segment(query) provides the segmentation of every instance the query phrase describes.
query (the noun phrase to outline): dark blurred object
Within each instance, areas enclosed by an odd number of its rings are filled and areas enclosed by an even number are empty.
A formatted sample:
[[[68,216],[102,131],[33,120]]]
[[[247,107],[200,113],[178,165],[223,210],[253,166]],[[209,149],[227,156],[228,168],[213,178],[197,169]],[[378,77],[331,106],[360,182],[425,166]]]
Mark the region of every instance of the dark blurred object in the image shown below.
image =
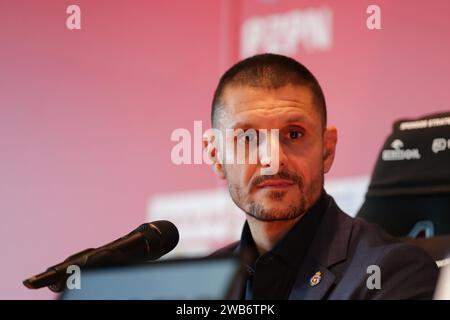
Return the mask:
[[[445,235],[450,234],[450,195],[413,195],[403,196],[399,195],[385,196],[370,196],[366,195],[365,201],[359,211],[357,216],[365,219],[370,222],[376,223],[382,226],[387,232],[396,237],[424,238],[428,238],[439,235]]]
[[[450,266],[450,235],[445,236],[439,236],[428,238],[408,238],[410,237],[403,238],[399,238],[404,242],[420,247],[433,257],[439,267]]]
[[[450,249],[450,111],[428,115],[420,118],[407,120],[399,120],[394,123],[392,132],[386,140],[377,160],[365,198],[364,202],[357,215],[373,223],[381,225],[387,232],[396,237],[403,237],[403,239],[424,249],[438,261],[445,259]]]

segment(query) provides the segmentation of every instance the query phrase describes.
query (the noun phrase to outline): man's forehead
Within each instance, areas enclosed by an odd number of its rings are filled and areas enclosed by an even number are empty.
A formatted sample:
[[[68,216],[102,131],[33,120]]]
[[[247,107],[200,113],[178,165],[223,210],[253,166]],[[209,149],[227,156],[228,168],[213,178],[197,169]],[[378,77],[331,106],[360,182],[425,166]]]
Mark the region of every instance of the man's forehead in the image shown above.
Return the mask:
[[[257,122],[270,119],[282,121],[311,121],[316,120],[317,112],[315,108],[312,94],[310,89],[304,86],[293,85],[289,85],[276,89],[257,88],[248,86],[235,86],[227,87],[222,98],[223,109],[222,120],[227,121],[226,127],[239,127],[241,122]]]

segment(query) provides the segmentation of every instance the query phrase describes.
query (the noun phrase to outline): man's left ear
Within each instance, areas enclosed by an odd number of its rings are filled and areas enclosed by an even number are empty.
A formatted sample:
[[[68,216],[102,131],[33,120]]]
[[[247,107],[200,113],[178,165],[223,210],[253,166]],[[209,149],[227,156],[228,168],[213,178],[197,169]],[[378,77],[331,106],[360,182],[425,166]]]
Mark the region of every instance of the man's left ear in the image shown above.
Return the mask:
[[[336,127],[332,126],[328,127],[327,127],[324,133],[323,154],[323,161],[324,173],[328,173],[329,169],[330,170],[334,160],[336,148],[337,140],[337,131]]]

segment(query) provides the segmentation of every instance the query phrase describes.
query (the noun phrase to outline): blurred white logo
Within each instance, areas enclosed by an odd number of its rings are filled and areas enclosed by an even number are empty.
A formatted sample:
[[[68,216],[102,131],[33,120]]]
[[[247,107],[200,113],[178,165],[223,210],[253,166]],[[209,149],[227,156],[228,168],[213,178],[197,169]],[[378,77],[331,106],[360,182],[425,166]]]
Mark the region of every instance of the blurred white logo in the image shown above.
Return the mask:
[[[450,139],[441,138],[437,138],[433,140],[432,147],[432,151],[435,153],[446,150],[447,148],[450,149]]]
[[[396,150],[399,150],[404,147],[404,143],[401,140],[397,139],[395,140],[391,143],[391,147]]]
[[[331,48],[332,42],[332,22],[333,14],[330,8],[326,7],[319,8],[310,8],[302,10],[295,10],[280,14],[276,14],[268,16],[260,16],[248,18],[243,24],[241,28],[241,44],[240,49],[242,59],[258,53],[266,52],[290,55],[296,55],[301,44],[306,53],[311,53],[317,51],[325,51]]]
[[[391,146],[393,150],[387,149],[382,151],[382,160],[385,161],[398,161],[405,160],[420,159],[421,157],[419,150],[420,149],[414,148],[416,149],[408,149],[404,150],[404,144],[402,140],[396,139],[391,144]]]

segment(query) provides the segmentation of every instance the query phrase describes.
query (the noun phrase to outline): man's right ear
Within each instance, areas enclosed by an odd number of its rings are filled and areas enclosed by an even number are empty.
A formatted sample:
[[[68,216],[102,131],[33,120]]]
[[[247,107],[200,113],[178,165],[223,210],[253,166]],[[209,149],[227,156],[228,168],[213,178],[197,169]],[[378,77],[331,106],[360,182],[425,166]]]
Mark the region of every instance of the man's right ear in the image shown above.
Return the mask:
[[[205,163],[210,164],[213,170],[217,176],[221,179],[225,179],[225,174],[224,167],[220,158],[219,150],[220,144],[217,138],[217,134],[214,129],[210,129],[205,132],[203,136],[203,146],[204,150],[203,156]]]

